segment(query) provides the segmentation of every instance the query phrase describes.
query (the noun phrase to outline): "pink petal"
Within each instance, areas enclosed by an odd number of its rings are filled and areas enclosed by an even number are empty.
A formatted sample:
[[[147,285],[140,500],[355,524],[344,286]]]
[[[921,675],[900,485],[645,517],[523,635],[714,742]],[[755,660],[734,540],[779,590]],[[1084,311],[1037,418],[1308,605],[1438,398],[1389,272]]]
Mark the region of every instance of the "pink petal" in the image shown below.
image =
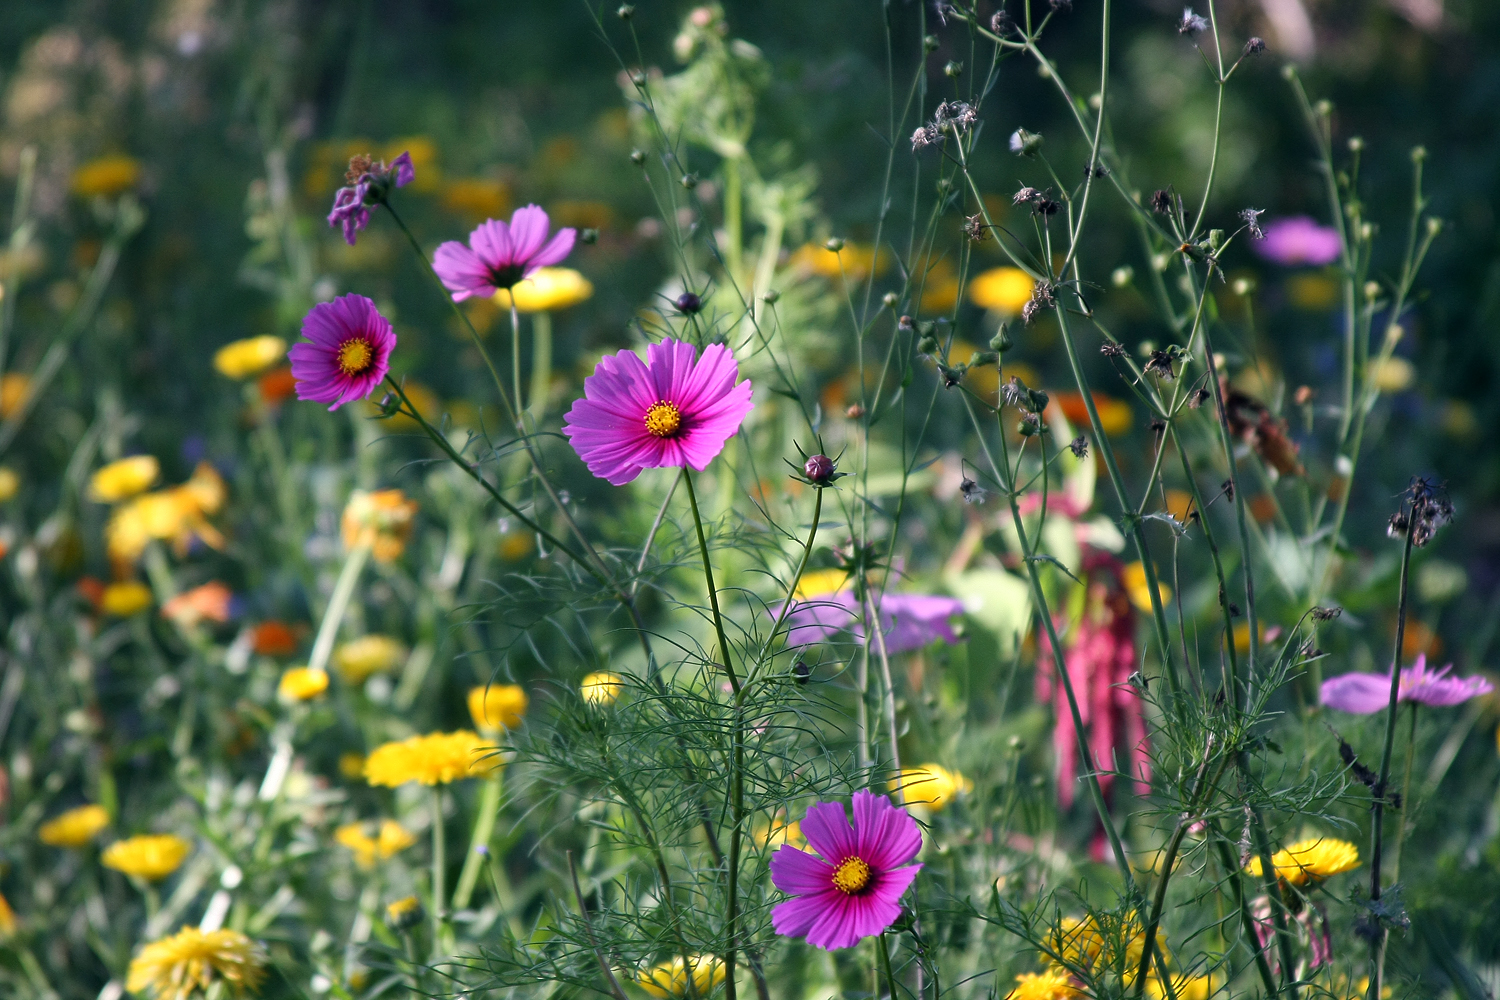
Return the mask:
[[[574,248],[576,237],[576,230],[570,227],[559,230],[546,245],[529,258],[528,270],[540,267],[556,265],[568,257]]]
[[[793,895],[805,895],[823,892],[830,888],[835,869],[833,865],[799,849],[783,844],[771,855],[770,868],[773,883],[780,891]]]
[[[856,855],[856,837],[847,820],[843,807],[836,803],[816,803],[810,807],[801,824],[801,831],[810,846],[827,861],[836,865],[846,858]]]
[[[433,268],[446,288],[450,290],[455,301],[462,301],[474,294],[493,294],[493,289],[489,287],[489,270],[474,252],[460,243],[449,241],[440,245],[434,253]]]
[[[514,263],[514,235],[506,223],[491,219],[482,223],[471,232],[469,244],[473,251],[488,269],[498,269],[507,267]]]
[[[889,798],[862,789],[853,795],[855,842],[854,853],[863,859],[876,871],[886,871],[911,860],[921,850],[922,840],[920,830],[915,821],[906,811],[894,805]]]
[[[1328,679],[1322,685],[1321,700],[1324,705],[1344,711],[1359,714],[1370,714],[1387,707],[1389,703],[1391,678],[1387,676],[1371,673],[1355,672]]]
[[[546,211],[533,204],[517,209],[512,216],[510,226],[510,246],[509,263],[529,264],[532,258],[543,247],[549,226],[549,221]]]

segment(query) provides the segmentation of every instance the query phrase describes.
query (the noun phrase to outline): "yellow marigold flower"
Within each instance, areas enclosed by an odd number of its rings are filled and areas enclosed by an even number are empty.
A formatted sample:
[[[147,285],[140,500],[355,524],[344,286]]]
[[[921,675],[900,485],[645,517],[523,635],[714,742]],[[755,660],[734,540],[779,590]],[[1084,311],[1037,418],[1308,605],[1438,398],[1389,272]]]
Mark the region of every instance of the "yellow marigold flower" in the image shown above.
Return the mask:
[[[116,508],[105,528],[109,556],[118,562],[134,563],[152,540],[170,540],[178,554],[185,554],[194,538],[213,548],[223,548],[224,537],[207,522],[206,517],[219,512],[228,496],[222,479],[210,463],[201,462],[188,482],[175,487],[141,495]]]
[[[1360,866],[1358,848],[1352,843],[1337,839],[1320,837],[1303,840],[1277,852],[1271,859],[1277,878],[1293,885],[1301,885],[1322,880]],[[1245,870],[1256,876],[1262,875],[1261,858],[1254,857]]]
[[[487,756],[488,746],[474,731],[461,730],[451,733],[436,733],[414,736],[405,740],[387,743],[375,749],[365,761],[364,774],[369,784],[394,787],[411,782],[418,782],[431,786],[484,775],[498,767],[498,758]]]
[[[97,196],[110,197],[135,187],[140,178],[141,170],[139,162],[130,156],[119,154],[111,154],[90,161],[77,168],[72,176],[70,185],[73,193],[79,197],[90,198]]]
[[[452,213],[477,219],[497,218],[508,214],[511,204],[509,187],[500,179],[482,178],[454,178],[443,183],[440,200],[443,208]]]
[[[705,996],[724,981],[725,975],[721,960],[716,957],[697,955],[691,957],[690,965],[679,956],[636,975],[636,984],[651,996],[668,1000],[688,996],[689,974],[698,996]]]
[[[589,299],[593,293],[593,285],[579,272],[570,268],[542,267],[513,288],[516,310],[522,313],[549,312],[565,309]],[[497,305],[507,311],[511,308],[511,292],[502,289],[492,296]]]
[[[624,685],[621,676],[612,672],[602,671],[587,674],[580,683],[580,694],[588,705],[599,706],[611,704],[618,698]]]
[[[1071,977],[1065,970],[1051,969],[1040,973],[1027,973],[1016,976],[1017,985],[1007,996],[1007,1000],[1063,1000],[1080,995],[1080,991],[1074,986]]]
[[[100,468],[91,476],[87,491],[89,498],[98,502],[112,503],[127,499],[148,489],[159,477],[160,467],[157,458],[151,455],[135,455],[110,463]]]
[[[783,845],[799,848],[805,844],[805,838],[801,833],[799,820],[788,822],[784,813],[779,812],[766,824],[757,826],[751,833],[756,844],[765,847],[778,848]]]
[[[14,934],[18,927],[18,921],[14,912],[10,905],[3,895],[0,895],[0,936],[9,936]]]
[[[264,978],[268,957],[262,947],[240,932],[227,929],[206,932],[194,927],[185,927],[178,933],[145,946],[131,962],[127,976],[126,989],[133,993],[149,992],[155,1000],[186,1000],[199,991],[206,993],[216,981],[223,981],[236,993],[246,988],[254,990]]]
[[[230,379],[241,380],[258,375],[280,362],[287,352],[287,344],[283,338],[272,335],[263,335],[238,340],[224,346],[215,353],[213,363],[217,371]]]
[[[529,698],[524,688],[518,685],[497,685],[492,684],[473,687],[468,694],[468,708],[477,729],[485,733],[496,733],[503,729],[513,729],[520,725],[529,703]]]
[[[873,264],[877,275],[884,273],[888,268],[891,256],[883,251],[878,256],[873,247],[848,242],[837,252],[831,251],[824,245],[808,243],[794,251],[789,258],[788,266],[796,270],[813,273],[830,280],[836,280],[842,277],[851,282],[863,281],[868,275]]]
[[[8,419],[22,408],[30,398],[32,382],[29,376],[19,373],[9,373],[0,378],[0,418]]]
[[[356,822],[340,826],[335,832],[335,840],[352,851],[360,867],[367,869],[372,868],[377,860],[386,860],[402,850],[415,844],[417,838],[394,820],[387,818],[380,822],[377,829],[372,830],[373,824],[365,822]]]
[[[1236,653],[1242,656],[1248,654],[1249,650],[1250,627],[1247,621],[1239,621],[1232,629],[1232,639]],[[1266,642],[1266,629],[1264,623],[1257,621],[1257,631],[1258,643],[1262,645]]]
[[[972,791],[974,783],[955,770],[950,770],[936,764],[926,764],[916,767],[902,769],[892,787],[900,789],[907,803],[924,805],[934,812],[940,811],[962,794]]]
[[[367,635],[338,646],[333,655],[333,661],[346,683],[358,685],[375,673],[391,670],[404,661],[407,655],[406,647],[395,639],[382,635]]]
[[[385,918],[388,925],[399,931],[408,929],[418,924],[422,921],[424,914],[420,901],[414,896],[408,896],[389,903],[386,908]]]
[[[377,561],[388,562],[400,557],[413,526],[418,504],[406,498],[400,490],[393,489],[371,492],[356,490],[351,496],[342,517],[342,535],[345,546],[351,550],[360,545],[370,546]]]
[[[181,837],[170,835],[142,835],[115,842],[104,850],[100,860],[104,866],[151,881],[160,881],[178,869],[192,849],[192,845]]]
[[[978,306],[1009,316],[1018,315],[1032,296],[1035,282],[1026,272],[1016,267],[1004,266],[985,271],[973,278],[968,289],[970,300]]]
[[[109,825],[110,821],[107,811],[101,805],[89,804],[72,809],[60,814],[39,827],[38,836],[42,843],[52,846],[77,849],[86,846],[95,836]]]
[[[1178,1000],[1206,1000],[1213,995],[1217,987],[1213,976],[1173,976],[1172,987]],[[1154,974],[1147,979],[1146,993],[1155,1000],[1167,1000],[1169,995],[1158,976]]]
[[[850,575],[844,570],[835,568],[814,570],[803,573],[793,594],[794,600],[808,600],[829,596],[845,589]]]
[[[100,607],[107,614],[117,617],[128,617],[149,608],[153,601],[153,595],[149,587],[137,580],[112,583],[104,588],[100,601]]]
[[[327,672],[321,669],[316,670],[304,666],[288,669],[283,673],[278,686],[278,696],[285,701],[307,701],[324,693],[328,689],[329,679]]]
[[[1143,563],[1138,560],[1125,566],[1122,574],[1125,587],[1131,601],[1137,608],[1146,613],[1152,613],[1152,608],[1150,592]],[[1157,586],[1159,599],[1164,607],[1171,601],[1172,591],[1158,576]]]
[[[1106,951],[1106,945],[1115,935],[1117,928],[1110,927],[1108,937],[1092,916],[1081,918],[1064,918],[1052,941],[1053,950],[1063,959],[1063,967],[1093,970],[1096,966],[1112,968],[1119,957]],[[1126,985],[1133,983],[1145,946],[1145,933],[1138,921],[1131,920],[1123,930],[1129,935],[1123,958]],[[1162,935],[1158,931],[1157,946],[1165,960],[1170,957]]]
[[[18,474],[8,466],[0,466],[0,503],[10,500],[19,492],[20,480]]]

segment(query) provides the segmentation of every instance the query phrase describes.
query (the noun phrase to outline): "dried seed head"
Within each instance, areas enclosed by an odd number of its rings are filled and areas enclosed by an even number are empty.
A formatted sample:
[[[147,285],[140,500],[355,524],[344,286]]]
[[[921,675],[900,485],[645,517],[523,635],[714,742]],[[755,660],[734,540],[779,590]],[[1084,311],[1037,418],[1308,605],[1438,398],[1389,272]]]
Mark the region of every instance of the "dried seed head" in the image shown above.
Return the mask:
[[[1179,34],[1201,33],[1209,27],[1208,21],[1203,17],[1194,13],[1191,7],[1185,7],[1178,23],[1177,30]]]
[[[1122,346],[1112,341],[1105,341],[1101,346],[1100,351],[1103,356],[1112,358],[1124,356],[1126,352]]]
[[[967,218],[963,230],[968,239],[972,242],[977,243],[985,242],[990,235],[988,227],[979,213]]]
[[[1080,459],[1087,457],[1088,451],[1088,442],[1085,436],[1080,434],[1070,442],[1069,447],[1074,456]]]
[[[973,504],[981,504],[985,502],[987,491],[975,481],[966,476],[960,483],[960,493],[966,503]]]
[[[1247,230],[1252,239],[1259,240],[1264,239],[1265,235],[1258,223],[1258,218],[1266,211],[1252,208],[1246,208],[1240,212],[1240,218],[1244,221]]]
[[[1243,50],[1243,56],[1250,56],[1257,55],[1266,51],[1266,42],[1261,38],[1257,36],[1252,36],[1246,43]]]
[[[1190,408],[1195,409],[1199,408],[1210,398],[1210,391],[1200,388],[1192,393],[1189,399],[1188,404]]]
[[[1164,189],[1160,189],[1152,193],[1150,204],[1153,211],[1162,214],[1166,214],[1171,211],[1173,204],[1172,196],[1169,190]]]

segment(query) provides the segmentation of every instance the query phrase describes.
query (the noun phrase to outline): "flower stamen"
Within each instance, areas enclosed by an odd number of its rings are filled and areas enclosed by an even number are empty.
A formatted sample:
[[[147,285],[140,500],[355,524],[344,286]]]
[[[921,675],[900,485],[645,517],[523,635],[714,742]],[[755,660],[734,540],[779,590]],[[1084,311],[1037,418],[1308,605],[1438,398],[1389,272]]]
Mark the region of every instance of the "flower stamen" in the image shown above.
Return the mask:
[[[857,857],[848,857],[840,863],[833,874],[832,881],[835,887],[846,894],[853,895],[865,889],[870,884],[872,872],[869,864]]]
[[[645,416],[645,429],[652,435],[659,438],[667,438],[675,436],[681,428],[681,412],[675,404],[663,400],[655,403],[649,408]]]
[[[344,342],[339,348],[337,356],[337,364],[341,372],[347,376],[356,376],[364,373],[370,366],[375,353],[368,340],[362,337],[355,337]]]

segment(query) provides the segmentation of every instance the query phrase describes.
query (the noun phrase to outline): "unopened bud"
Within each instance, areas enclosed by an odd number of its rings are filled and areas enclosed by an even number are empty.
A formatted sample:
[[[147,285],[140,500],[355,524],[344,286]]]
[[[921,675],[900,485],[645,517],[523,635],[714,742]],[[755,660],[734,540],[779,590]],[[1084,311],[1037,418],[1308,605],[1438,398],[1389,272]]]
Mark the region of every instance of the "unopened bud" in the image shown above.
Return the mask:
[[[1426,228],[1427,234],[1431,237],[1435,237],[1442,231],[1444,224],[1442,219],[1435,217],[1428,217],[1426,221]]]
[[[1013,348],[1014,344],[1008,333],[1007,328],[1002,324],[995,335],[989,340],[989,346],[994,350],[998,352],[1003,353]]]
[[[632,84],[638,88],[644,87],[647,80],[646,74],[642,71],[636,70],[631,73],[630,77]]]
[[[1253,293],[1256,288],[1256,283],[1253,278],[1245,277],[1240,277],[1235,280],[1232,286],[1234,293],[1238,296],[1245,297]]]
[[[830,237],[824,244],[825,249],[831,252],[838,253],[845,247],[846,243],[844,239],[837,237]]]
[[[1424,146],[1418,145],[1411,150],[1410,157],[1414,163],[1421,163],[1427,158],[1428,154]]]
[[[599,236],[599,231],[595,228],[589,227],[581,230],[579,234],[579,241],[586,245],[593,245],[597,243]]]
[[[623,4],[617,9],[616,14],[619,19],[624,20],[629,20],[633,15],[635,9],[633,5],[627,4]]]
[[[865,414],[865,409],[860,403],[853,403],[846,408],[845,413],[846,418],[852,420],[857,420],[862,418]]]
[[[936,354],[938,350],[938,342],[936,338],[930,335],[921,337],[917,346],[918,353],[931,356]]]
[[[955,78],[962,74],[964,63],[950,60],[944,67],[943,71],[945,75],[951,78]]]
[[[899,304],[899,298],[895,292],[888,292],[883,296],[882,301],[885,307],[893,309]]]
[[[924,49],[929,52],[936,51],[940,46],[940,41],[936,35],[929,34],[924,37],[923,42]]]
[[[1113,285],[1118,288],[1123,288],[1128,286],[1133,282],[1134,272],[1132,267],[1127,265],[1116,268],[1112,273],[1111,280]]]
[[[1331,115],[1333,109],[1333,105],[1331,101],[1325,98],[1318,101],[1314,106],[1315,113],[1325,118]]]
[[[1362,151],[1365,144],[1363,138],[1355,135],[1348,140],[1348,149],[1352,152],[1358,153]]]
[[[764,293],[761,300],[768,304],[775,304],[779,299],[779,292],[773,288]]]
[[[805,462],[803,471],[809,481],[816,485],[824,485],[830,482],[836,470],[834,461],[826,455],[816,453]]]
[[[638,149],[633,149],[630,154],[630,159],[632,163],[638,166],[643,165],[645,161],[645,153]]]
[[[1381,293],[1381,288],[1378,282],[1372,280],[1365,283],[1363,290],[1366,300],[1372,302],[1377,300]]]
[[[681,313],[689,315],[698,313],[702,307],[702,300],[697,294],[690,292],[685,292],[677,297],[674,304]]]
[[[681,185],[685,188],[690,190],[696,187],[699,182],[698,176],[694,173],[689,173],[684,175],[680,180]]]

